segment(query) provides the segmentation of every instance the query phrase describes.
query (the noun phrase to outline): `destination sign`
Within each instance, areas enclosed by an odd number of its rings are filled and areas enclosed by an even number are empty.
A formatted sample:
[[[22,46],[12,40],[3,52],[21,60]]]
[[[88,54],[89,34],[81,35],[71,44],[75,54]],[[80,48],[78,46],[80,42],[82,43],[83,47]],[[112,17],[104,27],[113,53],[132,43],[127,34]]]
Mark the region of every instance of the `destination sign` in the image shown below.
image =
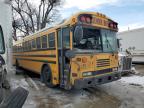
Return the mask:
[[[96,24],[104,26],[109,27],[109,21],[101,18],[93,17],[92,20],[92,24]]]
[[[80,21],[81,22],[86,24],[90,24],[102,26],[107,28],[116,29],[117,31],[117,23],[111,20],[106,18],[106,17],[99,16],[87,14],[83,14],[85,15],[80,15],[79,19]]]

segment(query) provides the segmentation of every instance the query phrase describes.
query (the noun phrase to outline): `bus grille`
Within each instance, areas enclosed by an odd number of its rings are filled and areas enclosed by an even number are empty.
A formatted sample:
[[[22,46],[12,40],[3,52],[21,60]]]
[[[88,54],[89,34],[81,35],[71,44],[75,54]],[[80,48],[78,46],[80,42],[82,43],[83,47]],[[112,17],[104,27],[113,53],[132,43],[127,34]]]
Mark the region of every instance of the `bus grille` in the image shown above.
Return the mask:
[[[101,67],[110,66],[110,59],[99,59],[95,62],[97,62],[97,67]]]
[[[130,70],[132,65],[132,58],[127,57],[123,57],[123,70]]]

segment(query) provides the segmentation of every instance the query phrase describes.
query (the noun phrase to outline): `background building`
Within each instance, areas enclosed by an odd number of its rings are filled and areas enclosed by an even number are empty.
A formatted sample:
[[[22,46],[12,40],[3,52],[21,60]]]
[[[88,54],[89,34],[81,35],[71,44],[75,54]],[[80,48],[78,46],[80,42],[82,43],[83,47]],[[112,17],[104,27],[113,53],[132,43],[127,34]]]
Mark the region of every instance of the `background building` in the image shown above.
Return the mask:
[[[119,40],[120,38],[121,47],[121,51],[125,51],[127,50],[131,52],[133,56],[133,62],[144,63],[144,28],[138,28],[140,29],[135,29],[122,32],[119,32],[118,35]]]

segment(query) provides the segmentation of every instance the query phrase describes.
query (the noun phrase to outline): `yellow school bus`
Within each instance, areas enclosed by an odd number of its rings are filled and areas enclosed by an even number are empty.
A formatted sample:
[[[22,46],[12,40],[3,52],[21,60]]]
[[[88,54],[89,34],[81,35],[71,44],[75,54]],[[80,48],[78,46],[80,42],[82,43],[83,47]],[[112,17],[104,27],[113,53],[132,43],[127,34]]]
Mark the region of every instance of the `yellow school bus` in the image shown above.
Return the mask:
[[[80,12],[72,16],[58,25],[54,27],[50,28],[46,28],[39,31],[18,41],[14,42],[13,47],[13,64],[17,67],[21,67],[26,69],[41,75],[41,80],[49,87],[59,86],[65,89],[78,88],[76,89],[91,87],[100,84],[111,82],[117,80],[121,78],[121,74],[118,70],[118,42],[116,36],[118,29],[118,24],[114,21],[105,15],[100,13],[92,12]]]

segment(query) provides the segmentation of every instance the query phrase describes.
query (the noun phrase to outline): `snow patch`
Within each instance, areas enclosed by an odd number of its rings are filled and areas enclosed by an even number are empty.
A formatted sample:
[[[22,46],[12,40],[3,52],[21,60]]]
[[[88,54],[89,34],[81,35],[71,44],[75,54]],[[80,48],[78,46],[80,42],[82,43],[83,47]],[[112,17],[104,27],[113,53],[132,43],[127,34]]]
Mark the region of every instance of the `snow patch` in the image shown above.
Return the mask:
[[[125,83],[137,85],[140,85],[144,87],[144,76],[133,76],[129,77],[122,77],[120,81]]]
[[[14,89],[20,86],[21,87],[26,88],[24,89],[28,89],[29,85],[26,81],[25,79],[16,80],[12,79],[11,80],[10,82],[12,82],[11,85],[13,89]]]
[[[67,104],[66,106],[65,104],[63,108],[74,108],[72,104]]]

